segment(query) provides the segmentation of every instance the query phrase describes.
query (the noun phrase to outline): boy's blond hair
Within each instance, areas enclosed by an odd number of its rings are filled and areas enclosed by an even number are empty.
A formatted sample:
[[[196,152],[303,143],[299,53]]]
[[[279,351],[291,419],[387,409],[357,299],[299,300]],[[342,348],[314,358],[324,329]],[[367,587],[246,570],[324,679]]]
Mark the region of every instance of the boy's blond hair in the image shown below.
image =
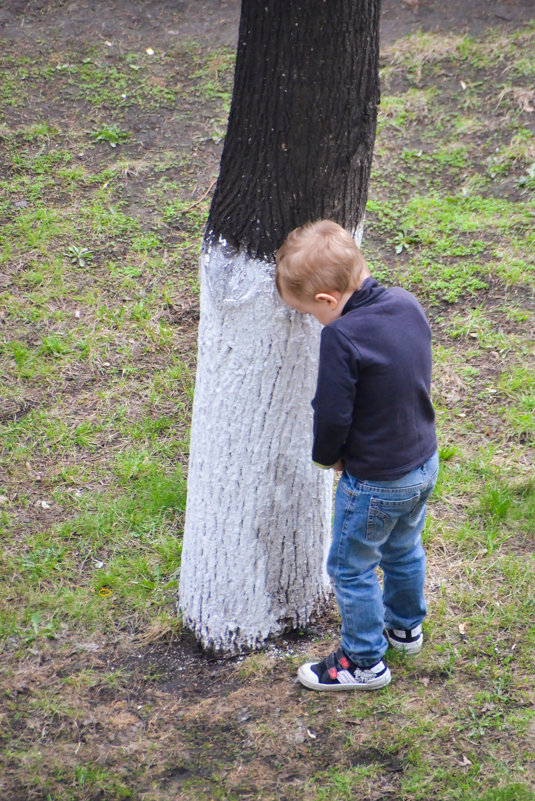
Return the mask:
[[[349,232],[333,221],[329,220],[321,220],[313,223],[308,223],[290,232],[277,254],[275,280],[279,294],[286,292],[298,299],[311,299],[321,292],[336,290],[343,293],[350,288],[359,288],[361,274],[366,267],[366,263],[362,254]]]

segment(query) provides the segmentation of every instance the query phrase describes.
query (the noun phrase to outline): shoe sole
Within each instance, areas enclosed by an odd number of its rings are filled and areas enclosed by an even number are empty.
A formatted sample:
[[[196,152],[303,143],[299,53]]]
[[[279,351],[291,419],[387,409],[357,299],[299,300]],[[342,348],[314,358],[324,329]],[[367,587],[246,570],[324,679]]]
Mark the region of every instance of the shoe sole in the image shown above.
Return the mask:
[[[413,655],[417,654],[422,650],[423,644],[423,637],[421,634],[420,638],[412,642],[406,643],[401,642],[397,640],[392,639],[387,632],[386,636],[390,646],[395,650],[402,651],[408,654]]]
[[[318,691],[329,692],[354,691],[369,691],[376,690],[388,685],[391,680],[391,671],[387,668],[385,672],[376,678],[371,680],[365,684],[322,684],[309,678],[308,675],[310,672],[307,665],[302,665],[297,672],[297,677],[301,684],[310,689]]]

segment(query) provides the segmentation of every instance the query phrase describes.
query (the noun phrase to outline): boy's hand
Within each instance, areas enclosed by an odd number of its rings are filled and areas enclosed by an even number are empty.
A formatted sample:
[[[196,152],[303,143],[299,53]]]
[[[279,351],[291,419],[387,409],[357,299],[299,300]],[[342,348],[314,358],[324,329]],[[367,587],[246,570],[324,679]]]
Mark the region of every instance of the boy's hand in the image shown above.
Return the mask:
[[[343,461],[341,458],[331,467],[337,472],[341,472],[344,470],[345,466]]]

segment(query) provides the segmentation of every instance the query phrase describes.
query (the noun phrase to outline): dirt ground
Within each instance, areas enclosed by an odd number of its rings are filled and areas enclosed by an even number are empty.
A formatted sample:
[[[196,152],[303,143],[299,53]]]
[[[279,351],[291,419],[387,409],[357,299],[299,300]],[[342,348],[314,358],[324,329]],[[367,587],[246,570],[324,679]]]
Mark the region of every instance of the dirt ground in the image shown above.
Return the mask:
[[[257,799],[250,787],[264,788],[266,798],[295,799],[295,789],[315,771],[327,769],[337,751],[338,730],[323,728],[320,715],[326,699],[319,698],[313,713],[293,680],[295,654],[305,653],[313,640],[336,638],[337,623],[334,611],[303,634],[279,639],[253,665],[246,659],[217,659],[204,655],[185,634],[179,642],[149,644],[129,634],[114,643],[102,638],[75,644],[70,651],[52,642],[14,672],[9,691],[15,695],[36,691],[82,669],[117,673],[117,684],[97,684],[84,693],[78,716],[52,730],[35,732],[43,760],[51,764],[75,765],[78,756],[66,742],[77,743],[78,727],[85,730],[94,760],[115,764],[118,775],[129,770],[129,765],[154,765],[155,786],[145,789],[149,799],[196,799],[187,782],[211,775],[213,765],[229,765],[227,777],[237,797]],[[240,9],[238,0],[9,0],[0,3],[0,39],[16,45],[22,54],[31,53],[41,46],[60,49],[98,41],[117,41],[124,50],[154,47],[164,51],[182,39],[195,38],[214,48],[236,44]],[[449,0],[382,0],[382,43],[386,45],[414,30],[481,33],[487,25],[509,31],[519,28],[534,17],[533,0]],[[193,119],[187,123],[167,112],[165,116],[152,112],[145,118],[131,121],[139,142],[147,149],[189,142],[211,111],[192,105]],[[398,755],[372,754],[356,742],[354,749],[343,756],[350,766],[366,765],[371,759],[383,762],[385,777],[369,797],[375,801],[395,801],[399,766]],[[19,791],[11,785],[4,801],[56,801],[51,795]],[[214,174],[220,154],[220,143],[208,142],[204,150],[206,175]],[[70,707],[80,703],[80,694],[75,686],[63,692],[63,703]],[[248,783],[240,794],[239,755],[248,766]],[[289,665],[283,675],[272,675],[273,665],[282,653]],[[127,796],[114,789],[93,796],[110,801]],[[253,724],[263,717],[266,727],[261,740]],[[373,724],[373,716],[362,723],[362,739]],[[353,726],[340,708],[337,722]],[[173,745],[177,726],[181,728],[181,744]],[[191,334],[195,329],[195,314],[187,322]],[[166,754],[163,764],[158,762],[158,747]],[[224,791],[215,789],[213,798],[225,798]],[[281,718],[281,711],[292,709],[292,716]],[[135,205],[135,180],[129,203]],[[124,752],[130,759],[121,769]],[[149,731],[150,745],[141,733]],[[269,675],[269,696],[264,693]],[[54,102],[43,97],[42,104]],[[61,726],[73,727],[68,733]]]
[[[11,0],[0,5],[0,29],[2,39],[19,42],[23,48],[25,43],[41,41],[48,44],[57,41],[66,44],[120,38],[123,48],[131,43],[152,42],[162,49],[176,41],[176,37],[185,38],[201,36],[215,47],[222,45],[234,46],[237,40],[240,9],[240,0],[145,0],[115,0],[111,3],[104,0]],[[506,30],[514,30],[533,18],[533,3],[529,0],[503,0],[499,2],[455,0],[446,4],[435,0],[382,0],[381,40],[384,45],[415,30],[481,33],[485,27],[499,25]]]

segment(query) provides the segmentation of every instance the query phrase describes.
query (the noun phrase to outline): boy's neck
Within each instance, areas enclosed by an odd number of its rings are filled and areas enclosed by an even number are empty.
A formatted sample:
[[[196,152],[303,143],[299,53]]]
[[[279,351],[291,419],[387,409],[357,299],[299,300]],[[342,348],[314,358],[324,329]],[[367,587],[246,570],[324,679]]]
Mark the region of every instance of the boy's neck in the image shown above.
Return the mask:
[[[340,299],[341,307],[343,309],[345,305],[350,298],[356,291],[360,290],[363,284],[367,278],[371,277],[371,271],[366,267],[360,274],[359,279],[357,284],[351,287],[344,293]]]
[[[361,272],[359,276],[359,279],[358,284],[352,291],[352,293],[356,291],[361,288],[364,282],[367,278],[371,277],[371,273],[368,267],[366,266]]]

